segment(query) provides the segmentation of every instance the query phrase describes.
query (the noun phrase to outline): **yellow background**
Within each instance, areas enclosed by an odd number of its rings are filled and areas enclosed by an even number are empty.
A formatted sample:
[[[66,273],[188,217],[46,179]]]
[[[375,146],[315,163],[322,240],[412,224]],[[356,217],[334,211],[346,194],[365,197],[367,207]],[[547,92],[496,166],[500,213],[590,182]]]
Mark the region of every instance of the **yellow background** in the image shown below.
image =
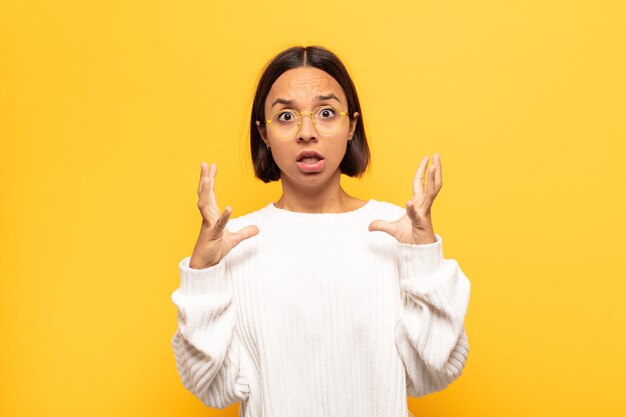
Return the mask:
[[[374,198],[403,205],[410,196],[412,176],[422,156],[441,153],[444,185],[433,207],[434,230],[444,238],[444,256],[456,259],[473,284],[466,325],[472,350],[464,374],[445,391],[408,402],[416,416],[625,416],[624,387],[625,365],[624,167],[626,131],[626,7],[622,1],[386,1],[381,3],[264,1],[239,2],[161,1],[4,1],[0,2],[0,222],[1,313],[0,412],[2,416],[236,416],[238,405],[212,411],[184,389],[176,372],[170,341],[176,327],[176,310],[169,297],[178,284],[178,261],[191,253],[200,224],[196,191],[201,161],[218,163],[217,194],[221,207],[232,205],[235,217],[277,200],[281,188],[254,180],[249,157],[246,131],[254,86],[263,64],[281,49],[298,44],[322,44],[344,59],[357,85],[373,154],[372,170],[360,180],[343,179],[348,191],[363,199]]]

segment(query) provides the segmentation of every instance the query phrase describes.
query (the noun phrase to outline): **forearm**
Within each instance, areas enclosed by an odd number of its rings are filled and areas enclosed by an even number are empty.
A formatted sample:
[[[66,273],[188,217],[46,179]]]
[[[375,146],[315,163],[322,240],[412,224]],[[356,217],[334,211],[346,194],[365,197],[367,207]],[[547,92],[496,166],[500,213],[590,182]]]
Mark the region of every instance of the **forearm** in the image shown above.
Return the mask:
[[[172,339],[172,343],[178,371],[184,386],[206,405],[216,408],[222,408],[246,398],[247,385],[239,379],[239,369],[240,347],[234,331],[236,311],[232,302],[233,296],[230,284],[225,274],[225,264],[219,264],[213,267],[200,270],[195,270],[189,267],[190,258],[186,258],[180,263],[181,285],[172,295],[172,301],[178,306],[178,328]]]

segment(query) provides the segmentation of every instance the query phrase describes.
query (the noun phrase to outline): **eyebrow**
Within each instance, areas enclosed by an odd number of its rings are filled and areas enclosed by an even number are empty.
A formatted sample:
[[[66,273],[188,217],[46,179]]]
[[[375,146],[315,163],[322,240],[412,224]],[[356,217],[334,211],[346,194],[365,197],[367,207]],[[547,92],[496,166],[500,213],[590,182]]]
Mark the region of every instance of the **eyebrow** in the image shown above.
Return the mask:
[[[319,101],[323,101],[327,100],[334,99],[339,102],[340,101],[338,97],[332,93],[328,94],[330,95],[318,95],[317,97]]]
[[[317,95],[316,97],[319,101],[323,101],[333,99],[339,102],[341,101],[339,99],[335,94],[331,93],[327,95]],[[277,104],[281,104],[285,105],[290,106],[293,104],[293,100],[289,100],[281,98],[277,98],[272,104],[271,107],[273,107]]]
[[[277,104],[291,105],[293,102],[294,101],[285,99],[279,98],[278,98],[272,103],[271,107],[273,107]]]

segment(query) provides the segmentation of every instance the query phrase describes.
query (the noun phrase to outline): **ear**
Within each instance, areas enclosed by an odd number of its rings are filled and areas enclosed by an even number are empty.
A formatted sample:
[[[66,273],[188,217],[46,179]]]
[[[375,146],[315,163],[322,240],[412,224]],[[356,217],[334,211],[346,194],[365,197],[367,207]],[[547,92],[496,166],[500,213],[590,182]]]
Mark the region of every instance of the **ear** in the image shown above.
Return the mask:
[[[354,118],[350,119],[350,128],[348,136],[349,139],[351,140],[354,134],[356,127],[359,115],[358,111],[353,113],[353,117]]]
[[[256,121],[256,126],[259,133],[263,141],[266,145],[267,146],[269,146],[269,141],[267,140],[266,133],[266,127],[262,127],[259,120]]]

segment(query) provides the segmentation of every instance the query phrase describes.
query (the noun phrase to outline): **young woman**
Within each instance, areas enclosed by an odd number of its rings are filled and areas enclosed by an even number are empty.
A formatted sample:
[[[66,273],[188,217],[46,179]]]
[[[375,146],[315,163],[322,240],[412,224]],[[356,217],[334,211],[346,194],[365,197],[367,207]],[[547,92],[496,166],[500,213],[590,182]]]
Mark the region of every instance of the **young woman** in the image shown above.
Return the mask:
[[[441,237],[432,230],[431,207],[442,185],[441,160],[436,153],[428,170],[429,156],[422,159],[413,182],[413,196],[404,207],[373,199],[366,201],[350,196],[340,185],[341,174],[360,176],[369,163],[369,153],[358,96],[346,69],[336,55],[321,47],[294,47],[280,53],[268,63],[258,83],[251,116],[251,152],[256,176],[265,182],[281,180],[282,197],[254,212],[230,220],[230,206],[221,213],[214,194],[216,166],[202,163],[198,193],[202,224],[193,254],[180,262],[180,286],[171,296],[178,309],[178,328],[172,340],[177,368],[184,386],[207,405],[219,409],[241,401],[240,417],[407,417],[407,395],[416,397],[444,389],[462,373],[470,350],[464,325],[471,285],[455,260],[443,258]]]

